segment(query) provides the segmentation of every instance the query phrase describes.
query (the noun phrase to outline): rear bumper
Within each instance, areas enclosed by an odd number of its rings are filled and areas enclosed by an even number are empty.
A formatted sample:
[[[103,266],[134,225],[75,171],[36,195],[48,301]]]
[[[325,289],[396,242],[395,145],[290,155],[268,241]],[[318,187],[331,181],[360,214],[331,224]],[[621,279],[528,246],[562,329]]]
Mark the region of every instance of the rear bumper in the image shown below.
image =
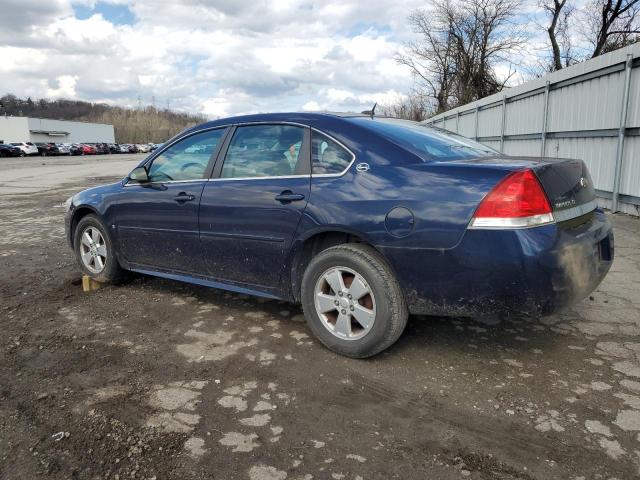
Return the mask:
[[[605,214],[600,209],[578,220],[519,230],[467,230],[460,243],[450,250],[404,249],[381,249],[399,276],[411,313],[418,314],[469,316],[496,314],[509,314],[529,316],[547,315],[581,300],[595,289],[610,269],[614,254],[614,243],[612,227]]]

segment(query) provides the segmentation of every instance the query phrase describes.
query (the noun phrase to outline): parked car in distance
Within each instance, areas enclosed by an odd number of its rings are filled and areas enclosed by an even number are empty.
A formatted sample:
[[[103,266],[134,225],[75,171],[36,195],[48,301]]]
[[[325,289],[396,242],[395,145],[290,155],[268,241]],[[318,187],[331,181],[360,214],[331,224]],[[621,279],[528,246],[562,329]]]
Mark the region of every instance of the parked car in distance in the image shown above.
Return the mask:
[[[0,157],[17,157],[24,156],[24,151],[18,147],[11,144],[0,143]]]
[[[61,155],[71,155],[71,148],[70,144],[56,144],[56,145],[58,149],[58,154]]]
[[[52,142],[45,143],[43,142],[36,142],[35,144],[38,150],[38,153],[42,156],[54,156],[59,155],[59,150],[56,144]]]
[[[121,153],[120,147],[119,145],[114,143],[111,143],[107,145],[111,154]]]
[[[25,156],[38,155],[38,149],[34,143],[30,142],[12,142],[11,145],[17,147],[21,150],[24,155],[20,156]]]
[[[138,154],[139,153],[148,153],[151,151],[151,147],[147,144],[137,144],[136,146]]]
[[[357,358],[372,356],[393,344],[404,330],[409,313],[424,315],[471,316],[496,315],[538,316],[550,314],[583,298],[595,289],[611,268],[614,252],[612,225],[596,203],[594,186],[585,163],[579,160],[507,156],[461,136],[413,122],[369,115],[292,113],[254,115],[213,121],[189,129],[147,157],[123,181],[83,191],[68,199],[65,223],[68,240],[84,273],[99,281],[116,281],[125,270],[302,304],[308,327],[325,346],[338,353]]]
[[[96,151],[95,147],[89,144],[80,144],[80,148],[82,149],[81,155],[95,155]]]
[[[120,153],[129,153],[129,146],[126,144],[121,144],[119,145]]]
[[[108,145],[105,143],[95,143],[97,144],[93,144],[97,154],[103,155],[104,154],[110,154],[110,150]]]
[[[74,143],[73,144],[69,144],[71,155],[77,156],[78,155],[82,155],[83,153],[83,149],[81,145],[82,144]]]

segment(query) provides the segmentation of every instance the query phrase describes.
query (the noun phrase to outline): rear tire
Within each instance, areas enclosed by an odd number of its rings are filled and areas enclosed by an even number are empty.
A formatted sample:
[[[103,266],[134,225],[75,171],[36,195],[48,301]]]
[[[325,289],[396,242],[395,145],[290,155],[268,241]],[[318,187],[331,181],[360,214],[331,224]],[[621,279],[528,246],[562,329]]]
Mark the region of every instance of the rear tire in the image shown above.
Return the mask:
[[[405,328],[408,317],[408,309],[399,284],[390,268],[378,252],[370,246],[359,244],[343,244],[326,249],[311,260],[303,276],[301,292],[302,305],[308,325],[317,338],[329,349],[339,354],[353,358],[366,358],[377,354],[395,343]]]
[[[120,266],[117,260],[113,243],[108,230],[96,215],[90,214],[81,218],[74,231],[74,251],[78,262],[84,274],[99,282],[117,283],[123,279],[125,272]]]

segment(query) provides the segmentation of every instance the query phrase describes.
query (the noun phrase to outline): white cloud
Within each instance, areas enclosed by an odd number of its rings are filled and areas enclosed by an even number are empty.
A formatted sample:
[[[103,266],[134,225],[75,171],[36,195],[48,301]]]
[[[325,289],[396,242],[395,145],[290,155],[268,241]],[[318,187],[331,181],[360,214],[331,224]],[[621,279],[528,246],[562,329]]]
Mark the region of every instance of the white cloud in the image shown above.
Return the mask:
[[[77,76],[63,75],[58,77],[56,81],[57,87],[53,88],[47,88],[47,97],[54,98],[74,98],[76,95],[76,91],[75,89],[77,81]]]
[[[123,0],[0,0],[0,94],[13,93],[22,96],[63,96],[135,106],[139,95],[146,105],[155,97],[156,104],[216,117],[255,112],[330,109],[360,111],[371,107],[373,102],[386,103],[400,98],[414,83],[409,72],[394,61],[393,56],[412,35],[406,17],[413,9],[424,6],[424,0],[368,0]],[[121,25],[109,18],[105,4],[127,6],[136,19],[133,25]],[[97,9],[88,18],[80,19],[74,15],[73,5]]]

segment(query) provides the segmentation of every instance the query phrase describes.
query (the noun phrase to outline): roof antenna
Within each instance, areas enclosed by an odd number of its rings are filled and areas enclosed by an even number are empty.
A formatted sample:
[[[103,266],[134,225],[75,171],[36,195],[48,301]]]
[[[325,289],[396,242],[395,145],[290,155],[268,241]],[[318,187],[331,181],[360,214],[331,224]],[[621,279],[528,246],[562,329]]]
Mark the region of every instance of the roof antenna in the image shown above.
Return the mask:
[[[371,110],[362,111],[361,113],[365,115],[370,115],[373,120],[374,114],[375,116],[375,111],[377,104],[377,102],[376,102]]]

